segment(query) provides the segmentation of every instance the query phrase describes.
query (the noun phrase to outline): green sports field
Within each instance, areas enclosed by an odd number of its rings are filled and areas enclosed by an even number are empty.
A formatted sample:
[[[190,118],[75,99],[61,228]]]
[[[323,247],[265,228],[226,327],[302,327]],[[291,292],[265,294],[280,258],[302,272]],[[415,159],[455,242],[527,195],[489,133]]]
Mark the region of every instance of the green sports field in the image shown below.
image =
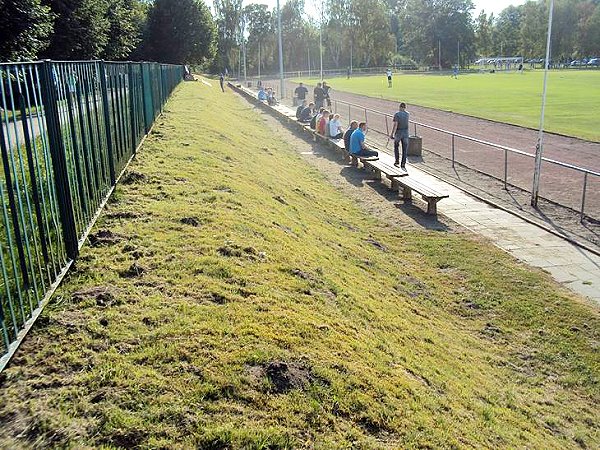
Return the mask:
[[[404,101],[408,103],[436,108],[528,127],[537,128],[539,124],[543,78],[543,71],[527,71],[524,73],[466,74],[454,79],[447,75],[425,75],[395,74],[392,88],[388,88],[385,75],[360,77],[350,79],[338,78],[331,83],[335,89],[377,97]],[[600,71],[584,71],[565,70],[549,72],[545,130],[595,141],[600,141]]]

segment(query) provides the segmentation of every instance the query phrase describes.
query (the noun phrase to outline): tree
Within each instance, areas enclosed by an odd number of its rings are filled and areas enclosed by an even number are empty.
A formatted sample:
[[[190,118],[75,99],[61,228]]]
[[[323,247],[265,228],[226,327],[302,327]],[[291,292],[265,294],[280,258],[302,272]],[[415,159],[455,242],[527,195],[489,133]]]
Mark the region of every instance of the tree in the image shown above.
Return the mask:
[[[476,20],[475,31],[475,45],[478,56],[486,57],[492,55],[492,44],[493,22],[493,14],[488,18],[484,10],[482,10]]]
[[[274,40],[273,37],[273,18],[271,12],[269,12],[266,5],[260,4],[249,4],[244,8],[243,13],[247,25],[248,35],[248,63],[256,69],[260,63],[262,68],[265,68],[266,56],[274,52],[273,47]]]
[[[469,56],[473,56],[475,35],[471,18],[471,12],[473,5],[472,0],[408,0],[400,14],[400,26],[404,37],[402,50],[415,60],[436,66],[441,58],[441,65],[448,67],[456,63],[458,42],[460,42],[461,54]]]
[[[103,58],[109,60],[122,60],[126,59],[131,55],[142,40],[148,12],[148,5],[138,0],[109,0],[109,7],[107,13],[109,24],[108,42],[103,52]]]
[[[32,60],[37,58],[39,53],[47,47],[54,19],[49,7],[40,4],[40,0],[0,0],[0,37],[0,61]]]
[[[366,66],[375,65],[383,65],[387,63],[388,55],[393,51],[395,46],[394,42],[395,38],[391,33],[387,9],[385,3],[381,0],[352,0],[350,6],[352,19],[355,24],[352,31],[356,34],[355,44],[357,57],[357,60]]]
[[[100,58],[107,44],[110,25],[107,15],[108,9],[108,0],[45,0],[56,17],[49,47],[43,53],[43,57],[62,60],[80,60]]]
[[[217,71],[221,71],[225,68],[232,68],[239,62],[238,57],[238,51],[240,44],[240,20],[242,12],[242,0],[214,0],[213,5],[215,13],[215,18],[218,32],[217,55],[213,62],[213,70]]]
[[[511,5],[503,10],[499,15],[496,23],[494,37],[494,54],[501,56],[517,56],[521,48],[520,36],[521,24],[521,9]]]
[[[144,43],[144,54],[147,59],[165,63],[182,64],[204,64],[213,58],[215,45],[216,33],[213,19],[208,8],[202,0],[156,0],[149,14],[147,31]]]
[[[596,4],[595,8],[590,9],[586,9],[585,13],[581,19],[579,29],[579,47],[581,54],[591,56],[600,56],[600,4]]]

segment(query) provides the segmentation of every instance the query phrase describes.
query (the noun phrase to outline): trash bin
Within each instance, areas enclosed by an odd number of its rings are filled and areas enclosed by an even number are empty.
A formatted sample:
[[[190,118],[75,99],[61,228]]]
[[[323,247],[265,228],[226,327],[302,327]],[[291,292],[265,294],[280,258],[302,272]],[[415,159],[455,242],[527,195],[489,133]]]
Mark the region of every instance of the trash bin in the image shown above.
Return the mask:
[[[409,143],[407,155],[410,156],[422,156],[422,138],[419,136],[409,136]]]

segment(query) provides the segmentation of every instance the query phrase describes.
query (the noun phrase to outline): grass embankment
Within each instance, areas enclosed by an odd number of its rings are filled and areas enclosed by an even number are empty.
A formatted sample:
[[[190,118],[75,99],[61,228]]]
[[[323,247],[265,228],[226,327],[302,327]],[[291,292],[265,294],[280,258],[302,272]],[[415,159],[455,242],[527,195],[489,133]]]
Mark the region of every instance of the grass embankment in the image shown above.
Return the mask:
[[[107,210],[96,227],[95,246],[85,246],[79,261],[5,373],[0,392],[0,447],[69,446],[168,448],[308,448],[512,447],[543,448],[598,446],[598,315],[539,272],[532,271],[487,243],[458,234],[401,230],[381,224],[325,182],[281,137],[273,136],[260,117],[232,94],[191,82],[177,91]]]
[[[349,80],[342,78],[335,78],[329,83],[336,89],[371,96],[406,102],[532,128],[539,127],[543,81],[543,70],[527,71],[522,74],[510,73],[461,74],[456,80],[447,75],[423,75],[395,74],[393,81],[393,87],[388,89],[385,74],[378,76],[357,77]],[[597,124],[600,113],[600,71],[554,70],[549,72],[545,122],[545,130],[553,132],[600,142],[600,129]]]

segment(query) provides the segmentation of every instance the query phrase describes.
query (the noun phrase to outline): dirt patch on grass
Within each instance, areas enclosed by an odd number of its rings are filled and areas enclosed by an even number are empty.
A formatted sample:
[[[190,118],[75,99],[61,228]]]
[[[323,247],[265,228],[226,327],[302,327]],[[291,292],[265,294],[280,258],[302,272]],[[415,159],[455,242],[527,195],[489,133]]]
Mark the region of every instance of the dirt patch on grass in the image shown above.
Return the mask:
[[[108,246],[116,244],[126,239],[126,237],[122,235],[113,232],[107,229],[104,229],[97,232],[88,235],[88,239],[92,247]]]
[[[199,227],[201,224],[200,220],[196,217],[185,217],[179,220],[183,224],[188,225],[194,227]]]
[[[125,185],[129,185],[143,182],[147,179],[146,175],[142,173],[136,171],[130,170],[123,176],[121,180],[121,184]]]
[[[140,265],[136,262],[134,262],[128,269],[123,271],[119,272],[119,275],[124,278],[133,278],[142,276],[143,274],[147,272],[147,268],[144,267]]]
[[[106,286],[97,286],[91,288],[78,291],[72,294],[72,300],[78,303],[92,299],[93,299],[96,305],[100,307],[110,307],[121,303],[119,299],[117,298],[113,289]]]
[[[302,390],[315,383],[327,384],[325,380],[314,375],[311,370],[306,364],[298,362],[288,362],[277,360],[259,365],[251,365],[246,367],[246,371],[254,384],[259,384],[265,380],[268,382],[267,391],[277,394],[284,394],[294,390]]]

